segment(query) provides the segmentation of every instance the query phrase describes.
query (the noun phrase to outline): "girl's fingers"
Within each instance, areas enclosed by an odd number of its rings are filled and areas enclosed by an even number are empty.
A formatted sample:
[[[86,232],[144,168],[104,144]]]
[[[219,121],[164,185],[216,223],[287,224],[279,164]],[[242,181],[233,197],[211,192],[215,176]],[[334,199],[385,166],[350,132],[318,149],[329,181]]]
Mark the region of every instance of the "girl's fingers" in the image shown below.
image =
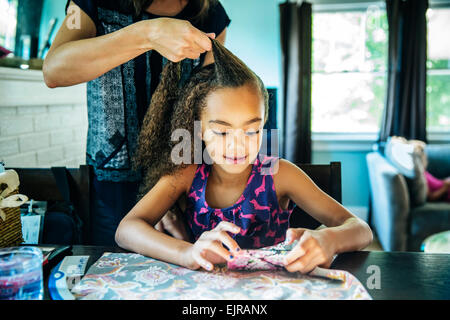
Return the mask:
[[[298,266],[301,267],[298,271],[299,271],[302,273],[307,273],[311,272],[314,268],[323,262],[321,259],[322,259],[321,255],[319,250],[314,250],[310,252],[312,257],[308,260],[310,261],[304,261]]]
[[[295,261],[304,255],[310,249],[311,249],[314,244],[312,238],[306,238],[302,242],[302,238],[297,244],[285,257],[284,259],[285,265],[288,265]]]
[[[234,257],[231,253],[220,244],[217,242],[211,242],[207,249],[215,253],[223,258],[227,261],[229,261],[233,259]]]
[[[289,245],[290,244],[294,242],[296,240],[300,238],[307,229],[301,228],[289,228],[286,233],[286,237],[285,244]]]
[[[214,230],[219,231],[227,231],[233,233],[238,233],[240,232],[240,228],[234,224],[226,221],[223,221],[219,223]]]
[[[310,266],[313,261],[316,257],[317,254],[313,251],[307,251],[302,257],[287,265],[284,267],[290,272],[294,272],[298,271],[302,273],[306,273],[305,272],[306,267]]]
[[[205,259],[200,253],[200,251],[194,250],[194,251],[192,254],[193,257],[196,262],[202,267],[206,270],[210,271],[213,270],[214,267],[212,263]]]
[[[227,246],[230,250],[235,251],[235,252],[240,251],[240,248],[236,241],[228,234],[226,233],[228,232],[236,234],[240,232],[240,228],[234,224],[229,222],[222,221],[213,231],[214,231],[218,232],[217,239]]]
[[[304,273],[308,273],[315,269],[315,268],[323,262],[320,255],[316,255],[311,261],[304,269]]]
[[[214,229],[214,230],[206,234],[204,238],[206,240],[214,241],[222,243],[227,246],[228,249],[232,251],[236,252],[240,251],[239,245],[237,243],[234,239],[229,236],[226,231],[220,231],[220,229]]]

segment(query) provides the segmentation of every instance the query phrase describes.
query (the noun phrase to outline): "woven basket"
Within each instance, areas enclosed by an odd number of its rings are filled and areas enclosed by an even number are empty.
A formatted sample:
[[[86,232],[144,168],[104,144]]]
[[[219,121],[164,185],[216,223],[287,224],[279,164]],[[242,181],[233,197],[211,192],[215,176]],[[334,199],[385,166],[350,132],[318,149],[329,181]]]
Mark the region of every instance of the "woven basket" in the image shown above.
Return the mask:
[[[20,205],[27,201],[27,197],[23,195],[19,195],[19,188],[18,190],[19,181],[17,173],[13,170],[8,170],[0,175],[0,208],[2,217],[0,217],[0,247],[9,247],[18,245],[23,242],[21,217],[20,210]],[[5,208],[5,201],[8,200],[14,199],[14,204]]]

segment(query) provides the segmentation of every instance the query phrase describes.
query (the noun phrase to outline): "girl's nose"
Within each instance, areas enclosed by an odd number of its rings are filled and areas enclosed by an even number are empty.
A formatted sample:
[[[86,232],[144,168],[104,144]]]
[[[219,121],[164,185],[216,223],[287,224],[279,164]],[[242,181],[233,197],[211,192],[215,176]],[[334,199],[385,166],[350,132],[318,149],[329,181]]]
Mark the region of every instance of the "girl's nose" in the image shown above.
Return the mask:
[[[232,155],[238,157],[238,156],[242,156],[244,151],[246,150],[246,142],[245,135],[243,131],[244,130],[236,130],[232,133],[234,134],[229,134],[226,139],[227,151],[229,151],[231,156]]]

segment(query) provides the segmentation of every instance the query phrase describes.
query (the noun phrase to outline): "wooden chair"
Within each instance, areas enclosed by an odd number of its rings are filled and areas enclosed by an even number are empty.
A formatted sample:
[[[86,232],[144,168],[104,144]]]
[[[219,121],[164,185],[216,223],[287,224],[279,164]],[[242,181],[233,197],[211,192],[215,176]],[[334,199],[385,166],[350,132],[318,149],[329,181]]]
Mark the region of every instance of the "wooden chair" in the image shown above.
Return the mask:
[[[332,162],[328,165],[304,164],[297,164],[297,166],[303,170],[314,182],[317,186],[338,202],[342,204],[341,174],[341,162]],[[316,220],[303,210],[296,206],[293,211],[290,221],[290,227],[297,228],[301,228],[316,229],[322,224]]]
[[[68,176],[71,200],[77,213],[82,221],[82,240],[83,244],[89,244],[90,234],[90,200],[91,180],[93,176],[93,171],[91,166],[82,165],[78,168],[68,169]],[[18,173],[20,181],[19,191],[30,199],[44,201],[63,201],[64,199],[57,186],[56,180],[50,168],[12,168]]]

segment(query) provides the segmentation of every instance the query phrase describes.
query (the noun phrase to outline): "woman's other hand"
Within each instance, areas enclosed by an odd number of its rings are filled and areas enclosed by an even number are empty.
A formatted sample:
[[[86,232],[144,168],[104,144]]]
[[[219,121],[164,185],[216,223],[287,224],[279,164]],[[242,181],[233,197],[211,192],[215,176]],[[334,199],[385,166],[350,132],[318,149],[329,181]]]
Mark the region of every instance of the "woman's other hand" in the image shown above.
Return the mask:
[[[185,225],[178,215],[179,213],[174,212],[169,210],[164,216],[154,227],[157,230],[161,232],[166,232],[170,234],[175,238],[180,240],[189,241],[189,237],[186,231]]]
[[[215,264],[222,263],[232,260],[235,254],[236,254],[241,250],[236,242],[227,232],[235,233],[235,234],[240,232],[240,228],[233,223],[222,221],[212,230],[203,232],[199,238],[185,253],[186,264],[191,269],[195,270],[201,267],[208,271],[212,271]],[[228,251],[223,245],[226,245],[229,249]]]
[[[308,273],[318,266],[329,268],[333,259],[335,252],[333,243],[334,243],[333,239],[326,229],[316,230],[311,230],[303,228],[292,228],[287,231],[285,244],[290,244],[297,240],[299,240],[295,246],[286,256],[284,261],[285,267],[289,272],[295,272]]]
[[[168,59],[173,62],[178,62],[186,58],[193,59],[199,58],[201,54],[212,49],[211,39],[215,39],[215,33],[210,33],[206,34],[193,26],[189,21],[171,18],[159,18],[157,19],[150,20],[139,22],[148,26],[147,30],[147,34],[150,45],[150,48],[155,50]]]

